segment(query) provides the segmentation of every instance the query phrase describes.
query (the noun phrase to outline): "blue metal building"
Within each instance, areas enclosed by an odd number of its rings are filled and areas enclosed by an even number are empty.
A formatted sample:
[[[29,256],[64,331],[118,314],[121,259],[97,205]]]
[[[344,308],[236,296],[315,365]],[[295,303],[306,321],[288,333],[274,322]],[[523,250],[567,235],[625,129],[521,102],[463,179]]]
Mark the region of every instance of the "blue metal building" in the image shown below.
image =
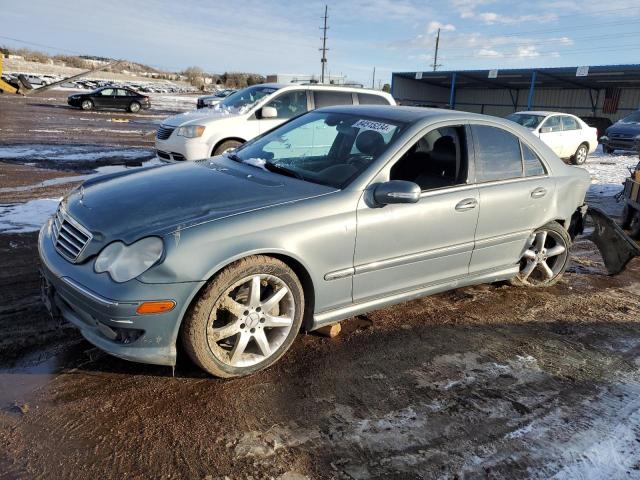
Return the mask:
[[[515,111],[528,110],[549,110],[571,113],[581,116],[603,116],[615,121],[640,108],[640,64],[602,66],[487,70],[475,70],[420,72],[397,72],[392,74],[392,94],[398,103],[406,105],[434,106],[499,116],[503,117]]]

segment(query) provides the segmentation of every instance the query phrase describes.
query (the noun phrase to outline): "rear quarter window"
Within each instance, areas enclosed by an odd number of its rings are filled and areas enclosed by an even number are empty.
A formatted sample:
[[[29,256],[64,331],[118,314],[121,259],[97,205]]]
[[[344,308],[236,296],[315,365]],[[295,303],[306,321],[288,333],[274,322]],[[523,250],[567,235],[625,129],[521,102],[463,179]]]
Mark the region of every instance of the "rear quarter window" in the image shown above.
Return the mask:
[[[359,104],[364,105],[388,105],[390,104],[387,98],[383,96],[379,95],[362,93],[358,93]]]
[[[351,92],[322,91],[321,91],[313,91],[314,98],[315,108],[319,108],[338,105],[352,105],[353,103],[352,96]]]

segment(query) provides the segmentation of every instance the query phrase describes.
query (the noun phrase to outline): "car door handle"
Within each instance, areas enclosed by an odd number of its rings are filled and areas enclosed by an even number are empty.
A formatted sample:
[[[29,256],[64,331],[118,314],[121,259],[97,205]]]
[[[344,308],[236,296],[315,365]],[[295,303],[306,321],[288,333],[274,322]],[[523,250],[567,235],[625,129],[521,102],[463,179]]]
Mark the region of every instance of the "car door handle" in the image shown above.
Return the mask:
[[[455,210],[460,212],[474,209],[477,205],[478,203],[476,199],[474,198],[469,198],[462,200],[455,206]]]
[[[541,198],[545,196],[547,192],[546,189],[542,188],[543,187],[538,187],[531,192],[531,198],[538,199],[536,198]]]

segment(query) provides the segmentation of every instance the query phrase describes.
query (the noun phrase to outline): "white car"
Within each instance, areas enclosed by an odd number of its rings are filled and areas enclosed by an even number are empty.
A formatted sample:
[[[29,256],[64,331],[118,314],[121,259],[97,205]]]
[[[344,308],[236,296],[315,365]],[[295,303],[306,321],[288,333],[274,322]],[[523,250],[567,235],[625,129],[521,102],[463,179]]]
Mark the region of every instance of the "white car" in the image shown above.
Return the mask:
[[[529,129],[552,149],[559,158],[570,159],[572,163],[579,165],[586,161],[588,154],[593,153],[598,145],[597,129],[589,126],[579,118],[573,115],[563,113],[544,111],[525,111],[514,113],[505,117]]]
[[[252,86],[237,92],[225,98],[218,104],[211,108],[196,110],[166,118],[157,131],[155,144],[158,157],[170,161],[197,160],[227,152],[290,119],[317,108],[339,105],[396,105],[392,95],[381,91],[325,85],[276,84],[272,83]]]

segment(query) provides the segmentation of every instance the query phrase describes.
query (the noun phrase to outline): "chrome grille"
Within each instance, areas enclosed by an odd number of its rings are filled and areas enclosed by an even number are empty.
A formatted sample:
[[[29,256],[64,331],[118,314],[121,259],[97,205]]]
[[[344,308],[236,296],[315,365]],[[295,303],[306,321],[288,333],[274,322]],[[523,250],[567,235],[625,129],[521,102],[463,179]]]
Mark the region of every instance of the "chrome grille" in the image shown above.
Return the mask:
[[[175,127],[169,127],[161,125],[158,129],[156,135],[158,139],[165,140],[169,138],[174,130],[175,130]]]
[[[70,217],[59,206],[53,219],[52,229],[54,246],[59,253],[68,260],[75,263],[92,238],[92,235],[81,225]]]

